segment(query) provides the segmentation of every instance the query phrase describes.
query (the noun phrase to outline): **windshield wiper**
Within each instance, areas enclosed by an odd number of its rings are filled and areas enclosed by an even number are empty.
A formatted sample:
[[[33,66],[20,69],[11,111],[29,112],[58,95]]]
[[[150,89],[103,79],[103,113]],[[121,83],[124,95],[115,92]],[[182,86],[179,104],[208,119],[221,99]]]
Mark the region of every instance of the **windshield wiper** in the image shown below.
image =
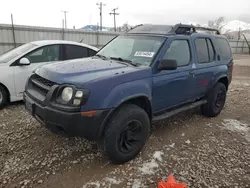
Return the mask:
[[[135,63],[134,64],[131,60],[120,58],[122,57],[110,57],[110,59],[114,60],[118,60],[119,61],[128,63],[136,67],[139,65]]]
[[[107,60],[107,57],[103,55],[97,54],[95,56],[99,57],[104,60]]]

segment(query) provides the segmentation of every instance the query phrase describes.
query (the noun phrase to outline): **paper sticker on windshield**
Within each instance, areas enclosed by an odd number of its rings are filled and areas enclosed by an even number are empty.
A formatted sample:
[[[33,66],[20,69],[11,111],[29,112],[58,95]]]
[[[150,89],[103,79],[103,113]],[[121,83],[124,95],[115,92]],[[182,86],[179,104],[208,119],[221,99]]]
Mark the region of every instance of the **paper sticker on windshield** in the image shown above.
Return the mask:
[[[147,57],[153,57],[155,53],[153,52],[147,52],[141,51],[137,51],[134,56]]]

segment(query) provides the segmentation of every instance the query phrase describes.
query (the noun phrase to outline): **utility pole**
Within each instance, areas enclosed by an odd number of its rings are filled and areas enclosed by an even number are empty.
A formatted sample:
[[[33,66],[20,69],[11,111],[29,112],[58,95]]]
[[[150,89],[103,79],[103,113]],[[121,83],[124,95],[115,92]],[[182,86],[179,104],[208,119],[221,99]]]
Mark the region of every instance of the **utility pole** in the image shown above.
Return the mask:
[[[238,40],[240,40],[241,34],[241,28],[239,26],[238,36]]]
[[[65,23],[63,18],[62,21],[62,40],[64,40],[64,23]]]
[[[67,15],[68,11],[62,11],[64,14],[64,20],[65,24],[64,25],[66,30],[67,26]]]
[[[115,8],[111,10],[113,11],[109,14],[112,15],[114,15],[114,30],[116,33],[116,19],[115,19],[117,14],[118,16],[119,14],[120,13],[116,13],[116,10],[119,8]]]
[[[15,33],[14,28],[13,16],[11,13],[11,19],[12,31],[13,37],[14,47],[16,47]]]
[[[100,3],[96,3],[96,5],[98,5],[99,10],[100,8],[100,31],[102,31],[102,10],[103,6],[106,6],[106,4],[103,4],[101,1]]]

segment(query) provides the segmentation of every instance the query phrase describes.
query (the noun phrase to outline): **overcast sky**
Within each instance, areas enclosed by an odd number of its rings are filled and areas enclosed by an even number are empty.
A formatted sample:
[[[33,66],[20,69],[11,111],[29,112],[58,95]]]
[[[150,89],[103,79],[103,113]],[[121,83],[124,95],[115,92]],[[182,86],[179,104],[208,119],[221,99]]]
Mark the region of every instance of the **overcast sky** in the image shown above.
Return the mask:
[[[242,20],[250,23],[250,0],[199,0],[136,0],[102,0],[107,5],[103,7],[103,26],[113,26],[113,16],[108,15],[112,9],[118,7],[119,16],[117,16],[117,26],[121,25],[126,22],[131,25],[146,23],[165,24],[186,23],[190,22],[204,24],[210,19],[214,19],[220,16],[224,16],[227,20],[236,19]],[[90,24],[95,24],[99,23],[99,10],[95,0],[43,0],[39,1],[33,0],[1,0],[0,13],[0,23],[10,23],[10,14],[12,13],[14,17],[14,23],[21,25],[47,26],[56,27],[62,27],[62,23],[63,15],[62,10],[66,10],[70,13],[67,14],[67,27],[70,28],[76,27],[77,28]]]

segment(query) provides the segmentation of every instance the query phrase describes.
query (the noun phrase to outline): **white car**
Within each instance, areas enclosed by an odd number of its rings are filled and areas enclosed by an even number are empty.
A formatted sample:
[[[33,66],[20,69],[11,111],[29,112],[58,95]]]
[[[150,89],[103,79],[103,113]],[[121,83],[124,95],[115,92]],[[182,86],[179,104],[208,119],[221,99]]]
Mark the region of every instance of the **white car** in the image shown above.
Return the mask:
[[[23,99],[23,93],[27,79],[37,67],[50,63],[58,61],[62,61],[72,59],[94,56],[99,49],[89,45],[81,43],[61,40],[44,40],[42,41],[36,41],[25,44],[9,51],[0,56],[0,108],[4,106],[7,102],[11,102],[18,101]]]

